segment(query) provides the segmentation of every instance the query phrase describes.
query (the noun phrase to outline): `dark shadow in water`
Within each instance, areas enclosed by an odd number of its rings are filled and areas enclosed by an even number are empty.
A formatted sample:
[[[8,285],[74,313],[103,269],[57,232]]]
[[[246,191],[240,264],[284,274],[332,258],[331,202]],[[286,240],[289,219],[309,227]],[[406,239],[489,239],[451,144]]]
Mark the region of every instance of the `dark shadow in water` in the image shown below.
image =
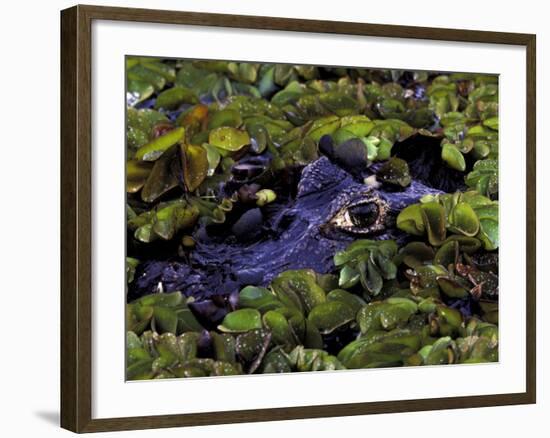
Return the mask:
[[[35,412],[36,417],[37,417],[45,422],[51,424],[49,425],[59,426],[60,422],[60,415],[58,411],[39,411]]]

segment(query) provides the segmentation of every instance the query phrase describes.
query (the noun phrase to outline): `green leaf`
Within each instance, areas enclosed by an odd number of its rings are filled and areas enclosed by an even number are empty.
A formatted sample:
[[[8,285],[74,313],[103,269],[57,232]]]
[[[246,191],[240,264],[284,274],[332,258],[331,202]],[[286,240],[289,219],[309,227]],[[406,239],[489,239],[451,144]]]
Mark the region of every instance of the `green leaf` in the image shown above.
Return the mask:
[[[449,227],[452,231],[471,237],[475,236],[479,230],[479,220],[475,212],[471,206],[463,201],[454,206],[449,215]]]
[[[234,152],[239,150],[250,143],[250,138],[247,132],[236,129],[236,128],[224,126],[214,129],[210,132],[208,141],[211,145],[227,151]]]
[[[194,92],[190,89],[176,86],[177,87],[170,88],[160,93],[157,98],[155,104],[155,109],[161,108],[170,110],[173,109],[177,109],[181,104],[185,103],[192,104],[196,104],[199,102],[198,98]]]
[[[308,315],[308,322],[312,323],[323,334],[328,334],[340,327],[347,324],[355,319],[355,313],[352,307],[342,301],[328,301],[314,307]]]
[[[261,314],[258,310],[249,308],[250,309],[241,309],[231,312],[226,315],[218,329],[223,332],[232,332],[236,333],[241,332],[245,332],[250,330],[262,328]]]
[[[181,146],[182,158],[183,177],[186,187],[189,192],[195,191],[205,179],[208,173],[209,165],[206,149],[201,146],[187,144]]]
[[[457,147],[454,145],[449,143],[443,144],[441,155],[442,158],[450,167],[459,171],[465,171],[466,165],[464,157]]]
[[[185,130],[182,126],[169,131],[163,135],[140,147],[135,154],[135,158],[147,161],[156,161],[168,148],[177,143],[184,137]]]

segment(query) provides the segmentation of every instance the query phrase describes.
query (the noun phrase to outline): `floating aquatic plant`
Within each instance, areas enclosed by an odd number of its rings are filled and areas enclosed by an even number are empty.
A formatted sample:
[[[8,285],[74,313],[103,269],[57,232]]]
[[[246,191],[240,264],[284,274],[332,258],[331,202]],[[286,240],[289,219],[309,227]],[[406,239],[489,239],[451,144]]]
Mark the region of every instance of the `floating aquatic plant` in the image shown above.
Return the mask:
[[[499,230],[498,145],[499,137],[498,78],[493,75],[331,67],[220,61],[128,57],[126,61],[127,96],[126,177],[128,246],[126,268],[128,288],[126,314],[128,380],[194,377],[487,362],[498,360],[498,262]],[[373,233],[354,233],[354,228],[376,216],[384,223]],[[329,228],[334,212],[322,210],[334,201],[339,220],[350,219],[350,227]],[[230,270],[234,262],[250,256],[242,269]]]

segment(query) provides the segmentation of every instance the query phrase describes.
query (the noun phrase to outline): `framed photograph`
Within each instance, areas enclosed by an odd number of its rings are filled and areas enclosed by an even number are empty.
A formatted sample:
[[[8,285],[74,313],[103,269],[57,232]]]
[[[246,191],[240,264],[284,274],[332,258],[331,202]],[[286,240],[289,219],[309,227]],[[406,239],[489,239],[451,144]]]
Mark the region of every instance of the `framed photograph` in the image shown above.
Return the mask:
[[[88,6],[76,6],[61,12],[61,218],[61,426],[76,433],[535,403],[535,290],[535,35],[479,31]]]

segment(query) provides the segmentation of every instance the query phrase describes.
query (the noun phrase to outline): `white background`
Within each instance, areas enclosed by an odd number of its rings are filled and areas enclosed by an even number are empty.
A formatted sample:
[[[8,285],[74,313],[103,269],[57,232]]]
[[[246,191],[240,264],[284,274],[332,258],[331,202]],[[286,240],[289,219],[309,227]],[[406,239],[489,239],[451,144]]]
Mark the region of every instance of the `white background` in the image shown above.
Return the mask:
[[[2,434],[8,436],[68,436],[68,432],[58,430],[59,277],[59,9],[73,5],[66,1],[28,2],[4,4],[1,25],[3,56],[1,78],[3,103],[2,108],[2,193],[4,197],[2,209],[2,319],[4,329],[1,359]],[[550,94],[542,79],[550,74],[545,56],[550,31],[546,29],[548,13],[543,10],[544,2],[522,1],[520,10],[517,3],[467,1],[462,0],[444,8],[441,2],[421,2],[400,1],[368,3],[359,1],[317,2],[276,1],[272,2],[176,1],[113,1],[91,3],[98,4],[310,18],[525,32],[535,32],[538,36],[538,171],[538,223],[549,221],[543,188],[548,183],[543,166],[549,159],[542,147],[549,132],[543,126]],[[550,406],[547,395],[550,388],[542,370],[549,360],[548,351],[542,349],[549,325],[542,320],[542,310],[547,304],[542,292],[548,288],[548,282],[539,274],[538,289],[538,349],[539,353],[538,404],[534,406],[506,407],[330,419],[292,421],[264,424],[253,424],[108,434],[106,436],[175,436],[206,437],[218,432],[230,437],[255,433],[266,437],[312,433],[322,437],[363,432],[370,435],[417,437],[441,433],[450,438],[473,433],[477,436],[504,436],[523,435],[549,424],[544,415]],[[540,225],[538,233],[538,270],[542,275],[544,262],[543,247],[548,244],[548,232]]]

